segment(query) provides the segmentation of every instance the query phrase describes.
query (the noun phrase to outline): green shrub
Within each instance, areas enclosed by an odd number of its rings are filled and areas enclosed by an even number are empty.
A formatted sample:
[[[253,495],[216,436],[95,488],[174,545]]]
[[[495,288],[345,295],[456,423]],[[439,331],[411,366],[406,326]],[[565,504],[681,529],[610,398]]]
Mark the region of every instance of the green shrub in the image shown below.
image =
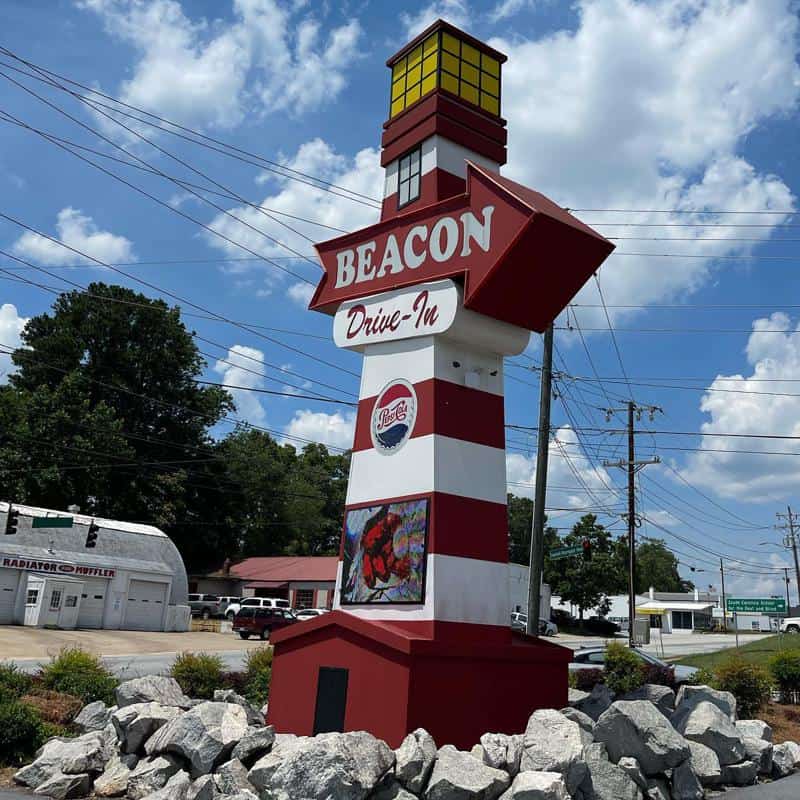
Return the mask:
[[[787,651],[775,655],[769,663],[770,670],[781,696],[782,701],[786,701],[791,693],[800,691],[800,653]]]
[[[114,691],[118,684],[117,680],[104,666],[98,656],[88,652],[79,647],[64,647],[41,671],[41,682],[43,687],[80,698],[85,704],[100,700],[110,705],[114,703]]]
[[[223,676],[224,665],[220,656],[214,654],[185,652],[178,655],[171,668],[170,674],[178,682],[185,694],[192,698],[211,699],[215,690],[223,688],[224,683]]]
[[[17,699],[29,691],[32,685],[32,679],[26,674],[22,672],[13,664],[0,664],[0,702],[8,702]]]
[[[47,737],[45,727],[36,711],[29,707],[16,701],[0,703],[0,765],[17,766],[32,758],[36,751],[43,743]]]
[[[718,689],[716,675],[709,667],[701,667],[691,678],[689,682],[693,685],[706,685]]]
[[[245,675],[245,696],[252,702],[260,707],[267,702],[269,695],[273,654],[273,647],[267,646],[249,651],[246,658]]]
[[[568,687],[572,689],[578,689],[578,678],[577,671],[570,670],[568,673]]]
[[[620,695],[633,691],[641,686],[644,681],[644,674],[640,658],[627,647],[618,642],[612,642],[607,646],[605,660],[605,682],[615,694]]]
[[[765,703],[770,699],[771,691],[771,681],[768,673],[763,667],[747,662],[737,656],[733,656],[716,668],[714,675],[715,680],[713,685],[718,689],[732,693],[736,698],[739,717],[743,719],[753,718]]]

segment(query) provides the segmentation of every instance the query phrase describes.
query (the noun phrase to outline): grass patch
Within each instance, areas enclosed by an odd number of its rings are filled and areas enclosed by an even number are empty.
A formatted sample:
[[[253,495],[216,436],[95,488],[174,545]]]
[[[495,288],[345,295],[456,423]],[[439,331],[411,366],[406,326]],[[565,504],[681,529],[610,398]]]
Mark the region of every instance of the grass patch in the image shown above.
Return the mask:
[[[683,656],[675,659],[673,663],[701,668],[714,669],[731,657],[736,654],[746,662],[767,667],[770,661],[776,654],[789,652],[800,654],[800,635],[789,635],[785,634],[771,636],[761,639],[744,643],[738,648],[730,647],[714,652]]]

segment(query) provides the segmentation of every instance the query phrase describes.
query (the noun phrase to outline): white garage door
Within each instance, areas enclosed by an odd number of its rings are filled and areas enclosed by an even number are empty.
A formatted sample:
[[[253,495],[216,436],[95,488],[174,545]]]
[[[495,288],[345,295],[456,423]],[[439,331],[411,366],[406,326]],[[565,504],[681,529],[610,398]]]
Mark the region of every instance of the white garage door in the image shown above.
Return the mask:
[[[131,630],[162,630],[167,584],[149,581],[131,580],[129,588],[123,628]]]
[[[102,628],[103,616],[109,584],[107,580],[86,578],[84,582],[77,623],[77,628]]]
[[[22,573],[20,570],[12,569],[0,568],[0,624],[12,624],[14,621],[14,611],[19,578]]]

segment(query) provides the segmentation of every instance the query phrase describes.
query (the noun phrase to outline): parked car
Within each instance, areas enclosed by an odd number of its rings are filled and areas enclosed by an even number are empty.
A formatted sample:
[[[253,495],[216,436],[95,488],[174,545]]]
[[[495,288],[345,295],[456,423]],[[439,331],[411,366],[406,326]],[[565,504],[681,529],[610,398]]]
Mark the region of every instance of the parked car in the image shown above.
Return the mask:
[[[580,649],[574,653],[573,660],[569,665],[569,671],[575,671],[593,669],[603,669],[605,664],[606,648],[601,646]],[[692,680],[698,670],[694,667],[679,665],[672,665],[638,648],[631,649],[645,664],[664,669],[674,668],[675,684],[687,683]]]
[[[193,593],[188,594],[188,604],[191,610],[191,616],[199,616],[205,620],[221,614],[219,596],[211,594]]]
[[[523,612],[512,612],[511,617],[511,626],[513,630],[527,631],[527,614]],[[553,622],[543,619],[539,619],[539,635],[550,636],[554,636],[558,634],[558,628]]]
[[[225,617],[232,620],[241,608],[249,607],[270,608],[279,608],[290,609],[290,604],[288,600],[280,598],[262,597],[249,597],[241,599],[240,603],[233,603],[228,606],[225,612]]]
[[[326,608],[306,608],[304,609],[296,610],[295,613],[298,619],[309,619],[324,615],[330,611]]]
[[[241,608],[235,615],[233,621],[233,631],[239,634],[242,639],[248,639],[252,636],[258,636],[263,640],[269,639],[271,632],[294,624],[299,621],[291,609],[264,607],[249,605]]]

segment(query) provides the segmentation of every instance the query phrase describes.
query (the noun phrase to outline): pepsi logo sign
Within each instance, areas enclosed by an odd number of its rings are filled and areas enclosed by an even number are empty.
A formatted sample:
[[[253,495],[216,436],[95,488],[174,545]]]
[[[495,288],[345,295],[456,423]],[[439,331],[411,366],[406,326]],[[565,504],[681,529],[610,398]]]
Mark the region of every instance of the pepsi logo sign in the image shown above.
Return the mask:
[[[417,397],[413,386],[405,380],[397,379],[387,384],[379,394],[372,412],[371,425],[371,436],[374,448],[380,453],[390,455],[398,451],[410,437],[413,431],[417,413]]]

